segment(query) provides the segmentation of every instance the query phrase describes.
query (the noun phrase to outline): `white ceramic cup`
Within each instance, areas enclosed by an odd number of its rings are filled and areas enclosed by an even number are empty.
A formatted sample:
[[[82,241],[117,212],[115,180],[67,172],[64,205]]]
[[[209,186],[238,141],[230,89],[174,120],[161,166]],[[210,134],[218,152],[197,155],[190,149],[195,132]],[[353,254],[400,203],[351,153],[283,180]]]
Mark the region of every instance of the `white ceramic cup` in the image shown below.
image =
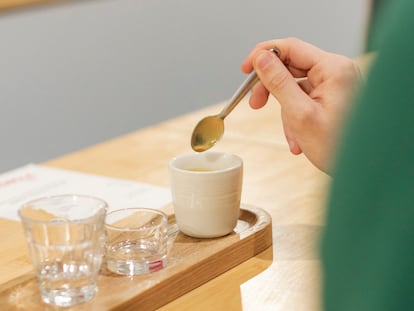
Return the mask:
[[[192,153],[180,155],[170,160],[169,165],[170,184],[176,221],[180,230],[185,234],[193,237],[202,238],[212,238],[226,235],[233,231],[237,223],[240,211],[240,205],[242,189],[243,166],[243,162],[241,158],[235,155],[222,152],[204,152],[202,153]]]

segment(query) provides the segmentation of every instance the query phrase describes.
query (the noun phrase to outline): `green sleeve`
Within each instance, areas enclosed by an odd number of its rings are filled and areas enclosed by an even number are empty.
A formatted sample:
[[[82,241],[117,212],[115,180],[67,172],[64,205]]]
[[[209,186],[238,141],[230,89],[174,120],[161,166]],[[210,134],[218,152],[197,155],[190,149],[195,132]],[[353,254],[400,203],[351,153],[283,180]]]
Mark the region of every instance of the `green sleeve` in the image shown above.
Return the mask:
[[[324,284],[323,302],[325,310],[379,311],[386,310],[414,310],[414,1],[410,0],[394,1],[387,18],[382,20],[382,28],[384,35],[379,46],[379,54],[369,75],[365,86],[353,108],[343,135],[336,162],[328,205],[326,225],[322,243],[323,278]]]

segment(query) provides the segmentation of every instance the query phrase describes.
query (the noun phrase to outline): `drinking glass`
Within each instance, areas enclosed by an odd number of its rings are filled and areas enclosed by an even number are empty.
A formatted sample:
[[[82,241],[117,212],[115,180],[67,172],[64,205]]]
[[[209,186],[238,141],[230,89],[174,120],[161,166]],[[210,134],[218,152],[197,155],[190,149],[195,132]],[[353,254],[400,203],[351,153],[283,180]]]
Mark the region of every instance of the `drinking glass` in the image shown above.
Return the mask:
[[[108,270],[121,275],[139,275],[157,271],[165,267],[167,255],[168,229],[168,218],[166,214],[159,210],[148,208],[126,208],[109,212],[106,217],[105,224],[107,237],[106,246],[106,262]]]
[[[18,212],[21,219],[28,244],[30,258],[40,286],[41,299],[46,303],[66,307],[91,300],[97,291],[97,279],[102,261],[105,236],[104,231],[104,222],[106,211],[108,206],[106,202],[98,198],[83,195],[69,194],[41,198],[25,203]]]

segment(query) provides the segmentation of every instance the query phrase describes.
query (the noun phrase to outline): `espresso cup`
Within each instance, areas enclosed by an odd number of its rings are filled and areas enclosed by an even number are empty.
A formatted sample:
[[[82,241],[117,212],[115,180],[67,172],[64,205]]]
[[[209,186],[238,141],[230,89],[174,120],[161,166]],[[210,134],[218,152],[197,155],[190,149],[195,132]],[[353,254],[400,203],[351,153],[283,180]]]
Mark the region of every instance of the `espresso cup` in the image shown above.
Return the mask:
[[[232,154],[221,152],[205,152],[201,153],[192,153],[180,155],[170,160],[169,167],[170,184],[175,215],[178,227],[186,235],[198,238],[211,238],[220,237],[231,233],[236,226],[240,211],[240,207],[242,188],[243,166],[243,162],[241,158]]]

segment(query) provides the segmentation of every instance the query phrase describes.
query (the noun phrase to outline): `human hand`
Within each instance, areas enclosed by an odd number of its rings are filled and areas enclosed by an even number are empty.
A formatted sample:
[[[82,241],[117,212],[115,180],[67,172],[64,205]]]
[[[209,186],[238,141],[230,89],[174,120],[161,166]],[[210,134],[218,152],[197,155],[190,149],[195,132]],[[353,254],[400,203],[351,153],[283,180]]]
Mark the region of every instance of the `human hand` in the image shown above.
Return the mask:
[[[326,52],[310,44],[295,38],[286,38],[259,43],[249,54],[242,65],[242,70],[247,73],[255,69],[260,79],[259,83],[254,86],[250,100],[250,106],[255,109],[262,108],[266,104],[270,92],[277,99],[281,106],[281,113],[285,134],[290,150],[294,154],[304,154],[314,165],[325,172],[329,172],[338,137],[344,118],[359,84],[361,77],[358,67],[354,61],[344,56]],[[280,59],[269,50],[275,47],[280,51]],[[296,78],[303,78],[299,82]]]

